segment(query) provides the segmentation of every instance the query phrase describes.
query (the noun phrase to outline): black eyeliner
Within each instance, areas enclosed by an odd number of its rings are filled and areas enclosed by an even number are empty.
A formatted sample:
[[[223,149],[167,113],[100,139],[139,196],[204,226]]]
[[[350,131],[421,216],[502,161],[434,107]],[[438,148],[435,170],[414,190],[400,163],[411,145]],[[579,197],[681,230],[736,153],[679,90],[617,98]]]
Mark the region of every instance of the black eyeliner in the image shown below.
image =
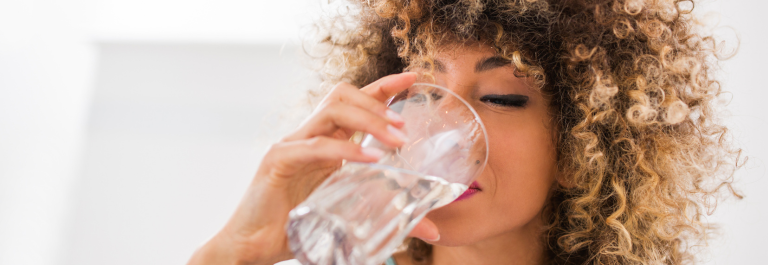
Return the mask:
[[[489,95],[485,95],[479,99],[484,102],[488,102],[492,104],[497,105],[508,107],[525,107],[529,101],[529,97],[524,95],[516,94],[506,94],[502,95],[496,94]]]

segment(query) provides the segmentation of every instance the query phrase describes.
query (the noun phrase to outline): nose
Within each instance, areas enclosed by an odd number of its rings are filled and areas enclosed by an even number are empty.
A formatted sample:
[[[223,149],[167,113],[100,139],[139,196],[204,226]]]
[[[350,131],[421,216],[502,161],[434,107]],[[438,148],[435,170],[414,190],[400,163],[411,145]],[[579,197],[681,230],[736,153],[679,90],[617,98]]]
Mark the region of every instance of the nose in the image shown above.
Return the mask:
[[[451,129],[457,129],[465,126],[474,121],[474,116],[470,106],[464,100],[460,98],[461,96],[450,90],[432,88],[425,92],[429,94],[431,102],[427,103],[435,105],[431,108],[434,112],[431,122],[430,130],[434,131],[443,131]],[[432,128],[436,126],[440,128]]]

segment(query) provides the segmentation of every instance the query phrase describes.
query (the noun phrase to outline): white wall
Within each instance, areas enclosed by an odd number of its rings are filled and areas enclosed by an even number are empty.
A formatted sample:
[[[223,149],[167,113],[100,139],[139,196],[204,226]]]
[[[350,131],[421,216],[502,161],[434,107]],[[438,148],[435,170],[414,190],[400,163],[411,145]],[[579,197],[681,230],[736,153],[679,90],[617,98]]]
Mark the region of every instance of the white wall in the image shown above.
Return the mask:
[[[54,264],[58,260],[65,229],[63,224],[70,214],[70,189],[77,181],[76,173],[80,155],[95,54],[87,40],[88,16],[93,10],[91,1],[84,0],[60,1],[39,0],[9,1],[0,1],[0,264]]]
[[[728,40],[740,39],[740,47],[735,57],[723,63],[723,79],[724,89],[732,92],[732,100],[728,107],[730,113],[726,113],[726,121],[732,131],[736,143],[743,148],[744,154],[749,157],[747,164],[736,176],[737,181],[736,185],[746,196],[742,201],[732,200],[720,205],[710,221],[722,223],[722,229],[711,246],[709,254],[701,255],[712,264],[765,264],[763,239],[768,237],[768,229],[763,224],[768,223],[768,181],[766,177],[768,158],[768,142],[765,137],[768,133],[768,106],[763,99],[768,97],[768,85],[761,78],[765,76],[764,65],[768,58],[766,27],[768,20],[762,11],[768,9],[768,1],[738,0],[720,1],[708,0],[699,5],[709,21],[720,23],[715,31]]]
[[[73,204],[80,199],[73,192],[89,184],[83,182],[81,157],[86,137],[86,126],[98,55],[97,44],[107,40],[134,41],[159,41],[205,43],[260,43],[297,45],[299,26],[312,16],[303,11],[319,5],[312,1],[299,0],[289,1],[185,1],[173,0],[139,1],[78,0],[63,1],[41,0],[1,0],[0,5],[0,264],[62,264],[70,255],[66,254],[72,247],[68,220],[80,220],[75,210],[83,207]]]
[[[197,247],[220,229],[234,209],[249,182],[265,149],[299,122],[291,111],[300,104],[312,79],[308,72],[300,67],[295,55],[297,48],[274,45],[132,43],[103,43],[99,45],[100,57],[88,126],[80,181],[74,192],[76,205],[69,227],[64,264],[148,264],[183,264]]]
[[[98,2],[93,34],[96,38],[104,40],[139,40],[172,41],[274,43],[281,44],[288,42],[293,43],[299,39],[300,29],[310,23],[313,17],[317,17],[321,6],[327,6],[327,1],[297,0],[264,1],[242,0],[143,0],[102,0]]]
[[[267,145],[290,128],[292,121],[282,116],[312,82],[308,72],[302,69],[295,56],[302,25],[316,15],[320,1],[306,0],[276,1],[214,0],[72,0],[65,3],[48,0],[0,0],[0,264],[182,264],[192,250],[220,227],[232,211]],[[724,63],[724,89],[734,92],[728,122],[750,161],[738,175],[738,186],[748,197],[723,204],[711,219],[722,223],[724,233],[714,242],[709,254],[701,253],[707,264],[762,264],[760,239],[768,237],[768,229],[761,225],[767,222],[768,196],[761,192],[768,187],[765,178],[768,144],[763,138],[768,134],[768,107],[762,101],[768,94],[761,78],[762,63],[768,60],[767,51],[760,46],[768,41],[764,33],[766,2],[741,0],[708,0],[696,7],[721,13],[720,25],[733,26],[740,35],[741,47],[735,58]]]

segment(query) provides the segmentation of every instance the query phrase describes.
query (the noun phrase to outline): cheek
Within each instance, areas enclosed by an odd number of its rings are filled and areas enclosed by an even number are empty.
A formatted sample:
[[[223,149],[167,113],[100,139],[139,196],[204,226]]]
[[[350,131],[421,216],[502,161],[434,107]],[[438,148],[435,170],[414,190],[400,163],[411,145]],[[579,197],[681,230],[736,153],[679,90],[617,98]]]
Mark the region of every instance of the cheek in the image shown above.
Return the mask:
[[[522,225],[538,214],[546,201],[548,193],[554,180],[554,173],[555,155],[549,131],[543,126],[520,126],[528,130],[510,130],[504,133],[505,139],[500,135],[495,139],[500,139],[497,144],[492,144],[493,159],[489,163],[493,170],[494,176],[492,181],[493,205],[497,211],[507,213],[510,220],[517,225]]]

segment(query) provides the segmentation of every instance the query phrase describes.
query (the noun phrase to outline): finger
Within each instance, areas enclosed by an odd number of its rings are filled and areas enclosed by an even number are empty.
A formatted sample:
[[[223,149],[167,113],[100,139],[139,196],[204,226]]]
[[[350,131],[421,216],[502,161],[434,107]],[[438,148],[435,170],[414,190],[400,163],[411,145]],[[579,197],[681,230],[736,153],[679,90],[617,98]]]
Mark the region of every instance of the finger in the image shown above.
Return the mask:
[[[390,146],[395,147],[399,146],[405,143],[407,139],[404,133],[390,124],[387,120],[365,109],[355,106],[340,102],[330,103],[330,104],[310,118],[305,125],[300,128],[297,132],[284,139],[284,141],[307,139],[317,136],[330,136],[339,129],[344,129],[354,131],[361,131],[370,134],[383,143]]]
[[[438,229],[434,223],[430,220],[428,218],[424,217],[414,228],[409,234],[408,236],[415,237],[423,240],[428,242],[432,242],[439,241],[440,237]]]
[[[416,81],[418,74],[414,72],[407,72],[405,73],[397,74],[386,76],[360,89],[362,91],[371,96],[378,101],[383,102],[398,93],[410,87]]]
[[[310,163],[345,160],[353,162],[375,162],[385,155],[384,151],[375,148],[367,147],[362,147],[351,142],[332,138],[324,136],[318,136],[310,139],[279,143],[272,146],[265,156],[264,163],[272,164],[272,170],[279,170],[271,175],[290,176],[294,173],[293,170],[298,170],[299,165],[305,165]]]
[[[342,82],[337,85],[329,94],[330,98],[362,108],[367,109],[374,113],[383,117],[395,126],[399,128],[404,125],[404,119],[398,114],[390,109],[382,102],[378,100],[354,86],[348,83]]]
[[[370,107],[366,103],[372,101],[363,99],[361,95],[355,96],[350,91],[356,87],[341,82],[332,92],[321,101],[320,106],[308,119],[303,122],[299,130],[283,139],[285,141],[301,139],[307,139],[317,135],[330,135],[340,128],[348,135],[356,130],[355,128],[350,128],[337,124],[331,127],[323,126],[318,130],[311,125],[323,120],[317,117],[324,117],[319,113],[324,111],[329,105],[333,105],[339,102],[349,103],[350,102],[360,102],[353,104],[364,109]],[[373,99],[377,102],[382,102],[399,92],[404,90],[415,82],[417,75],[416,73],[404,73],[388,76],[380,79],[359,90]],[[401,116],[385,107],[378,105],[380,109],[374,111],[399,128],[403,126],[404,122]],[[387,144],[393,146],[398,146],[403,143],[391,143]],[[399,133],[393,132],[397,136],[403,136]],[[344,99],[344,95],[353,95]],[[376,104],[369,104],[372,106],[377,106]],[[397,137],[402,140],[403,137]],[[377,137],[380,140],[385,140]]]

